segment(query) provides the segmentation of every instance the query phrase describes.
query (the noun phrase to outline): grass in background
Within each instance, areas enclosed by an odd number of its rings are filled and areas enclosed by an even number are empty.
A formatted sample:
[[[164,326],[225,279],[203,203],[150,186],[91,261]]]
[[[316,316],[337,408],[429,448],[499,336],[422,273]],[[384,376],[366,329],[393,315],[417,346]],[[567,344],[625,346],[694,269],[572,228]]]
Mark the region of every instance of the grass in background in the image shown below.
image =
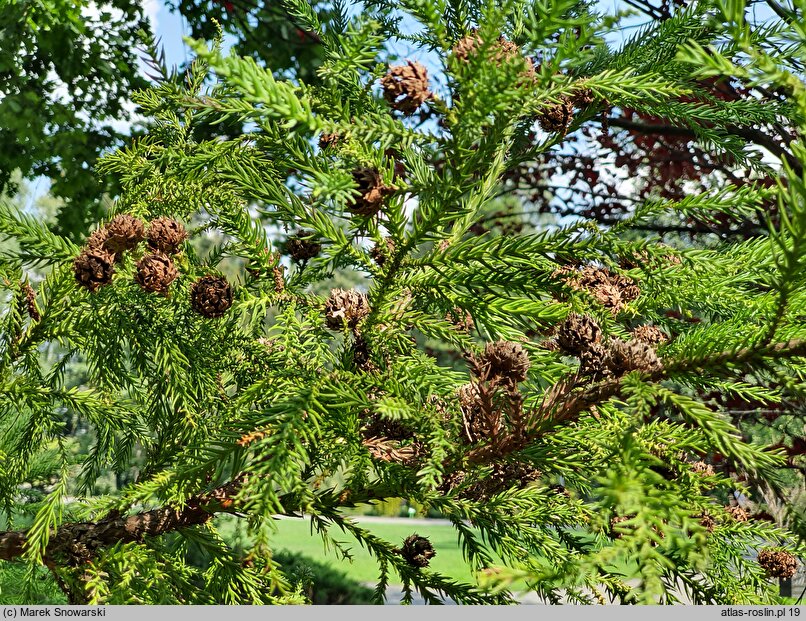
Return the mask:
[[[306,519],[284,519],[276,521],[277,531],[270,540],[274,550],[303,554],[348,574],[350,578],[359,582],[377,582],[379,572],[377,563],[369,554],[351,535],[342,532],[336,527],[330,530],[331,536],[351,550],[352,562],[340,559],[337,554],[326,550],[320,536],[311,532],[310,522]],[[458,580],[474,583],[474,578],[463,558],[458,543],[456,532],[451,526],[442,524],[425,525],[407,523],[407,519],[400,519],[398,524],[367,522],[363,526],[379,537],[398,546],[402,544],[404,539],[415,532],[429,538],[437,553],[428,568]],[[239,528],[232,518],[222,518],[216,522],[224,539],[232,543],[245,533],[245,529]]]

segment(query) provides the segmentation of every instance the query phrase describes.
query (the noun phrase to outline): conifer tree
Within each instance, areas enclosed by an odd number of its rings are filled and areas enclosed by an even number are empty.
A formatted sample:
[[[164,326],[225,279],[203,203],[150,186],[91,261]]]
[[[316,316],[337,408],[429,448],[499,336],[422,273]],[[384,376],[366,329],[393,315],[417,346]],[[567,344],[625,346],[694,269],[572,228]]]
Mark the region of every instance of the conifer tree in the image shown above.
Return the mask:
[[[0,559],[27,564],[30,583],[44,565],[74,603],[292,603],[304,600],[271,558],[273,515],[309,516],[316,536],[348,558],[337,535],[349,532],[378,562],[378,601],[390,582],[402,581],[406,602],[417,592],[428,602],[509,603],[517,580],[551,603],[761,603],[778,601],[775,579],[791,575],[804,555],[802,507],[790,506],[788,529],[737,503],[735,491],[755,501],[761,487],[781,492],[785,453],[744,437],[709,393],[772,404],[801,403],[805,393],[806,177],[785,161],[774,184],[726,185],[673,200],[648,198],[612,226],[577,219],[543,230],[479,237],[468,232],[525,155],[549,152],[608,107],[627,107],[682,123],[712,152],[752,168],[757,158],[731,127],[785,122],[800,139],[788,146],[799,163],[806,162],[806,89],[795,71],[805,57],[802,20],[751,27],[739,0],[683,6],[617,47],[607,42],[613,21],[579,0],[482,2],[403,0],[395,10],[379,0],[323,24],[305,3],[292,5],[295,17],[327,50],[316,85],[280,80],[252,61],[195,42],[196,59],[185,81],[167,80],[137,97],[156,130],[105,159],[102,173],[117,176],[123,189],[112,214],[79,247],[9,206],[0,208],[0,231],[18,241],[20,250],[0,263],[7,298],[0,333],[0,408],[3,423],[0,497],[10,520],[27,510],[32,526],[0,533]],[[384,541],[345,514],[345,509],[402,496],[438,511],[452,523],[478,584],[451,580],[428,567],[439,549],[415,532],[403,541]],[[640,234],[640,225],[669,213],[700,218],[756,216],[770,199],[779,213],[765,235],[701,249],[672,248]],[[786,93],[784,100],[705,98],[697,83],[715,76]],[[93,426],[96,442],[80,465],[66,453],[60,414],[66,407]],[[93,493],[102,469],[124,470],[136,449],[147,456],[136,481],[114,495]],[[245,521],[252,537],[247,551],[233,550],[214,527],[220,513]],[[20,503],[20,488],[46,471],[57,474],[53,489],[38,503]],[[200,140],[198,129],[237,119],[249,132],[227,140]],[[86,388],[64,388],[64,369],[75,358],[86,360],[90,381]],[[316,286],[341,271],[363,276],[359,285],[318,295]],[[427,340],[454,351],[461,363],[443,365],[423,347]],[[390,59],[384,47],[394,37],[419,51],[407,59]],[[33,291],[23,273],[30,264],[49,267],[47,278]],[[66,349],[59,362],[44,364],[40,350],[51,341]],[[196,241],[213,230],[225,240],[202,253]],[[240,262],[236,277],[221,269],[225,259]],[[187,559],[199,549],[209,561],[202,568]]]

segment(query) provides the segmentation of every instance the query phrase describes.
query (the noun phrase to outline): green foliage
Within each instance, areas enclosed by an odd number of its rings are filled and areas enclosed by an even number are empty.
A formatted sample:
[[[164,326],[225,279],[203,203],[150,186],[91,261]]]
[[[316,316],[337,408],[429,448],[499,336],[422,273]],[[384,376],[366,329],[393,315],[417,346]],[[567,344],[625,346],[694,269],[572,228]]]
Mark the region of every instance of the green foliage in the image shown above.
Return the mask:
[[[3,432],[0,499],[13,515],[19,486],[42,474],[44,460],[58,481],[28,509],[33,518],[22,555],[32,568],[50,558],[71,600],[95,603],[297,603],[304,598],[269,546],[275,514],[310,514],[313,536],[346,562],[352,557],[338,533],[349,533],[378,563],[377,602],[392,581],[402,582],[405,604],[417,592],[428,602],[511,603],[514,581],[522,581],[548,602],[622,603],[772,603],[778,597],[750,552],[767,542],[804,556],[804,539],[771,522],[738,520],[724,505],[735,491],[755,499],[763,485],[782,493],[783,453],[745,438],[713,393],[768,403],[800,402],[804,393],[806,342],[802,289],[806,184],[796,166],[785,167],[775,187],[733,186],[672,202],[649,199],[617,227],[577,221],[519,234],[476,234],[472,227],[494,207],[505,177],[522,159],[516,144],[537,155],[561,144],[563,130],[531,138],[532,124],[572,110],[567,131],[575,131],[607,104],[675,120],[693,131],[701,146],[749,167],[766,167],[730,128],[784,119],[796,128],[806,108],[797,86],[787,102],[706,101],[685,66],[709,56],[699,73],[731,67],[755,85],[791,86],[798,80],[760,34],[714,18],[700,24],[709,6],[684,10],[615,49],[605,41],[610,24],[583,3],[455,3],[436,7],[405,1],[398,11],[415,19],[419,31],[407,35],[380,2],[350,19],[338,5],[335,30],[307,4],[286,4],[289,16],[321,36],[325,52],[317,80],[283,79],[249,58],[194,42],[197,56],[184,83],[172,78],[136,98],[155,126],[149,135],[106,157],[100,170],[122,184],[116,210],[149,221],[165,214],[183,221],[192,238],[170,259],[178,274],[163,296],[142,287],[144,242],[118,255],[110,281],[91,293],[75,275],[77,248],[6,206],[0,209],[0,232],[21,244],[1,265],[7,299],[0,340],[0,408]],[[426,567],[427,558],[361,527],[345,510],[402,497],[451,520],[474,580],[455,580]],[[427,107],[440,123],[416,123],[374,92],[383,35],[398,34],[441,63]],[[640,222],[666,214],[709,218],[753,216],[772,198],[781,213],[764,238],[706,248],[675,249],[635,234]],[[132,537],[123,528],[115,541],[59,543],[76,517],[62,513],[68,493],[89,494],[104,469],[128,470],[137,450],[142,456],[136,481],[113,494],[88,498],[80,518],[106,533],[155,506],[171,508],[149,537]],[[232,305],[213,319],[199,302],[198,279],[226,270],[234,290]],[[93,430],[93,447],[75,464],[64,438],[65,408]],[[244,550],[228,545],[206,518],[219,511],[244,519],[250,537]],[[51,267],[36,295],[43,317],[30,315],[22,268],[32,262]],[[287,239],[302,228],[321,246],[304,261],[294,257]],[[87,361],[85,385],[66,388],[63,369],[73,355]],[[580,312],[598,323],[578,347],[568,335],[576,316]],[[641,343],[636,327],[660,327],[669,342]],[[219,122],[245,128],[227,139],[205,138]],[[39,348],[56,340],[66,353],[57,361],[39,356]],[[321,290],[330,278],[357,283],[351,292]],[[526,49],[546,58],[538,68],[520,56]],[[589,88],[592,103],[572,105]],[[422,344],[438,343],[440,357]]]

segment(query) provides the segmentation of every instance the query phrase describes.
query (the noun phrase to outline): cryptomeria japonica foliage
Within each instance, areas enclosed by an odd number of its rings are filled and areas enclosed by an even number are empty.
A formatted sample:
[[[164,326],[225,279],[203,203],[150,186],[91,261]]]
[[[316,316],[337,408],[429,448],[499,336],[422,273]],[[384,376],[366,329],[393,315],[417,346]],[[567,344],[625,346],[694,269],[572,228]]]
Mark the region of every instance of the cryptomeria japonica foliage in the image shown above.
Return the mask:
[[[313,533],[341,554],[340,533],[349,533],[378,560],[378,600],[392,581],[432,602],[444,594],[461,603],[508,603],[513,584],[526,585],[548,601],[752,603],[776,601],[775,578],[791,576],[804,553],[802,515],[794,505],[785,517],[791,530],[766,518],[759,506],[761,489],[786,501],[787,454],[742,436],[714,395],[793,408],[787,424],[795,425],[805,391],[806,178],[785,161],[774,184],[752,182],[760,158],[731,128],[780,123],[800,137],[806,127],[806,89],[797,76],[806,35],[797,21],[750,26],[740,2],[676,8],[669,18],[618,45],[607,43],[612,21],[579,1],[489,3],[410,0],[388,7],[376,1],[322,23],[302,2],[287,8],[327,49],[315,86],[279,79],[253,62],[195,43],[197,58],[185,82],[163,81],[137,98],[158,129],[105,159],[102,172],[116,176],[124,189],[113,210],[80,248],[23,214],[0,209],[0,229],[20,245],[0,266],[8,296],[2,321],[0,497],[9,516],[34,512],[32,527],[0,533],[0,559],[48,567],[72,601],[120,603],[284,603],[302,599],[270,557],[273,515],[310,515]],[[747,170],[748,180],[671,200],[648,197],[612,226],[576,218],[546,228],[481,235],[468,232],[500,198],[508,171],[542,154],[561,150],[576,132],[614,107],[675,120],[690,129],[702,148]],[[442,577],[428,566],[439,549],[415,533],[404,541],[384,541],[345,515],[344,508],[406,497],[450,519],[478,585]],[[706,247],[671,247],[639,233],[642,224],[670,213],[702,219],[757,217],[770,200],[778,207],[765,235]],[[64,445],[62,414],[67,408],[91,425],[96,440],[81,464],[72,463]],[[92,494],[99,472],[126,468],[137,450],[145,455],[137,480],[113,495]],[[217,513],[245,521],[251,535],[247,550],[232,550],[214,528]],[[38,477],[43,462],[59,475],[54,488],[34,505],[20,503],[20,487]],[[698,84],[718,76],[759,94],[739,102],[707,96]],[[249,132],[231,139],[197,140],[198,129],[237,119]],[[89,365],[88,386],[65,388],[64,367],[78,357]],[[359,275],[360,285],[318,293],[334,273]],[[415,51],[408,58],[392,59],[385,43],[396,38]],[[47,266],[47,278],[32,290],[23,268]],[[790,143],[796,161],[806,162],[806,148]],[[59,344],[60,357],[42,357],[48,344]],[[188,561],[201,548],[205,565]],[[764,98],[772,87],[785,98]]]

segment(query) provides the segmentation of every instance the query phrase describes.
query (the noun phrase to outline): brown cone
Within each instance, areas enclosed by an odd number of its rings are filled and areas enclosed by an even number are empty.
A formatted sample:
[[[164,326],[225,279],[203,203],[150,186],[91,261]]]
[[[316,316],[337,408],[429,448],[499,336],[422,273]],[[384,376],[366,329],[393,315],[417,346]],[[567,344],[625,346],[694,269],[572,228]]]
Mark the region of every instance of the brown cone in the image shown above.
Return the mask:
[[[452,53],[459,61],[468,62],[471,57],[477,54],[483,43],[482,39],[474,29],[467,35],[458,40],[452,49]]]
[[[589,88],[583,88],[583,89],[576,91],[572,97],[573,104],[577,107],[583,108],[591,104],[594,100],[593,91]]]
[[[361,195],[349,205],[349,209],[358,215],[368,217],[376,215],[381,209],[387,196],[395,192],[398,188],[393,185],[387,185],[383,180],[377,168],[371,167],[364,167],[355,170],[352,175]]]
[[[382,268],[386,262],[387,259],[394,255],[395,249],[395,245],[394,240],[390,237],[385,237],[382,244],[376,244],[371,250],[370,255],[378,266]]]
[[[145,291],[149,292],[165,294],[168,290],[171,283],[177,278],[179,274],[171,259],[164,255],[155,253],[144,256],[137,264],[137,271],[135,275],[135,280]]]
[[[565,134],[573,119],[573,105],[572,101],[566,98],[562,98],[560,102],[551,104],[545,108],[538,114],[537,119],[540,126],[544,131],[554,133]]]
[[[610,272],[606,269],[588,265],[579,270],[568,267],[559,268],[551,275],[562,280],[573,289],[586,292],[614,314],[618,313],[624,305],[638,298],[640,291],[639,287],[629,278]]]
[[[419,568],[427,567],[431,559],[437,554],[428,538],[422,537],[415,533],[405,539],[402,547],[398,552],[406,561],[409,565]]]
[[[447,313],[445,319],[460,331],[464,333],[469,333],[475,326],[471,313],[457,306]]]
[[[749,513],[744,509],[738,506],[726,506],[725,509],[729,516],[734,520],[738,522],[747,522],[750,518]]]
[[[632,340],[626,343],[620,339],[613,339],[610,343],[606,362],[608,367],[616,376],[620,376],[631,371],[638,371],[649,373],[662,369],[662,364],[652,347],[640,341]]]
[[[341,140],[341,136],[336,133],[321,133],[319,141],[319,146],[322,150],[330,148],[336,146]]]
[[[471,443],[475,443],[483,439],[488,435],[486,431],[481,411],[481,397],[478,384],[472,382],[462,385],[457,391],[457,395],[462,415],[462,419],[465,433],[461,436]]]
[[[367,316],[370,311],[369,303],[366,295],[356,290],[333,289],[325,305],[325,318],[327,327],[332,330],[340,331],[346,326],[354,330],[361,319]]]
[[[518,343],[503,341],[487,344],[480,360],[481,366],[486,372],[486,380],[501,378],[513,383],[525,381],[530,364],[528,354],[524,348]]]
[[[634,281],[629,278],[616,274],[611,274],[610,277],[611,284],[617,288],[623,301],[627,303],[634,301],[640,296],[640,288],[636,285]]]
[[[176,253],[181,245],[188,237],[187,233],[183,225],[179,222],[173,219],[166,217],[160,217],[153,220],[150,224],[147,237],[148,244],[152,250],[161,252],[168,255]]]
[[[21,284],[21,290],[24,295],[25,309],[32,321],[37,322],[41,320],[41,316],[37,307],[36,300],[36,293],[27,281]]]
[[[798,565],[798,561],[796,557],[787,551],[778,549],[766,548],[759,551],[757,560],[759,564],[765,571],[768,577],[785,579],[793,577],[797,571]]]
[[[697,461],[691,465],[691,471],[695,473],[700,474],[704,476],[715,476],[715,471],[711,465],[701,461]]]
[[[590,316],[571,313],[559,327],[557,331],[556,342],[563,351],[569,354],[576,355],[590,348],[592,345],[601,341],[601,331],[598,325]]]
[[[145,229],[143,222],[137,218],[127,214],[118,214],[106,225],[107,237],[104,243],[104,247],[108,250],[114,253],[119,254],[131,249],[135,248],[144,237]]]
[[[709,532],[713,532],[716,525],[716,521],[713,516],[706,512],[703,512],[699,517],[699,524],[705,528]]]
[[[640,341],[652,346],[656,346],[669,340],[665,333],[655,326],[651,325],[643,325],[635,328],[632,332],[632,339]]]
[[[92,292],[96,291],[101,287],[110,283],[114,274],[115,254],[101,248],[86,248],[75,259],[73,265],[75,277],[78,284]]]
[[[590,376],[597,380],[610,376],[612,373],[607,364],[608,356],[608,352],[604,345],[595,342],[592,346],[580,352],[579,356],[580,362],[580,374]]]
[[[279,294],[284,292],[285,288],[285,281],[284,274],[285,266],[279,265],[272,268],[272,272],[275,288],[275,292]]]
[[[534,64],[531,59],[523,57],[521,50],[517,44],[508,40],[503,35],[498,37],[491,47],[489,53],[493,62],[499,67],[506,62],[512,62],[520,58],[526,66],[524,73],[526,77],[533,75],[535,71]],[[456,42],[452,49],[453,56],[463,62],[468,62],[479,53],[484,44],[483,40],[474,28],[470,33]]]
[[[87,238],[86,243],[86,248],[103,248],[108,237],[109,233],[106,227],[101,228],[97,229]]]
[[[426,101],[432,97],[429,86],[426,68],[418,62],[407,61],[406,65],[395,66],[390,68],[389,72],[381,79],[381,84],[384,90],[384,97],[392,108],[406,114],[412,114]]]
[[[233,293],[230,285],[225,278],[209,275],[201,278],[191,286],[191,304],[193,309],[200,314],[209,318],[215,318],[223,316],[233,303]]]
[[[352,351],[353,361],[357,369],[369,373],[378,369],[372,360],[369,345],[362,335],[357,335],[353,342]]]
[[[310,238],[314,233],[298,230],[294,236],[289,238],[286,243],[286,250],[291,259],[298,262],[306,261],[317,256],[321,250],[321,244]]]

